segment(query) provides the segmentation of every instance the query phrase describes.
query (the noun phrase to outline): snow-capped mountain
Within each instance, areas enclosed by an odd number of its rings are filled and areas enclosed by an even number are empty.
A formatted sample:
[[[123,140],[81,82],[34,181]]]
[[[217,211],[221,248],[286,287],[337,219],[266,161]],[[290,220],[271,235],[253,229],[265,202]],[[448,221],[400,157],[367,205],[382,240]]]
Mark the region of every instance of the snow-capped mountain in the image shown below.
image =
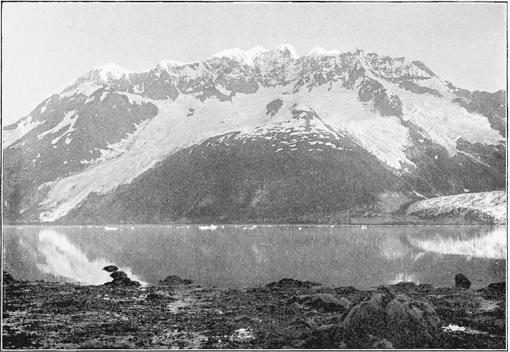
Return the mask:
[[[256,47],[248,51],[237,49],[223,51],[202,62],[183,63],[165,59],[151,70],[135,73],[111,64],[87,72],[59,94],[49,97],[17,123],[3,128],[4,184],[4,217],[8,221],[115,222],[152,222],[212,219],[231,221],[275,221],[348,216],[353,213],[395,212],[403,205],[420,199],[462,193],[505,189],[506,131],[506,93],[468,92],[442,80],[421,62],[357,52],[344,53],[317,47],[301,58],[288,43],[272,50]]]

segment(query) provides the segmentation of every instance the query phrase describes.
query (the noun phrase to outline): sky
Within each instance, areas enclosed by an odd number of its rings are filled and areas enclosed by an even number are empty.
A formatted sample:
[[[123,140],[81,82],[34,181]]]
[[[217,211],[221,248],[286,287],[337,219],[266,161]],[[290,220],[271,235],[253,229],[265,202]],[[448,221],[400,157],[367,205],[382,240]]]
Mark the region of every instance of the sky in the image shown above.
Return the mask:
[[[86,3],[3,2],[2,7],[2,125],[8,125],[27,115],[45,98],[64,89],[87,71],[114,62],[124,68],[137,72],[149,70],[164,59],[188,62],[204,60],[225,49],[237,48],[248,50],[258,45],[270,50],[281,44],[291,44],[301,57],[317,46],[347,52],[359,49],[384,55],[422,61],[439,76],[459,87],[471,90],[495,91],[506,88],[507,5],[503,3],[199,3]]]

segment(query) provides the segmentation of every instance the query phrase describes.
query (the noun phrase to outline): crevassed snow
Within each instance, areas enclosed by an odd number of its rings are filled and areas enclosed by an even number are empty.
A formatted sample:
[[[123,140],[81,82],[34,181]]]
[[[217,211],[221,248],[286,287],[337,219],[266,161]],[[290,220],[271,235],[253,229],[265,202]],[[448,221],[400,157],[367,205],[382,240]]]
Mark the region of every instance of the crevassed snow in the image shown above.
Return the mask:
[[[28,116],[28,117],[19,122],[17,127],[13,130],[2,130],[2,150],[8,147],[28,133],[33,129],[43,123],[45,121],[34,121],[32,116]]]
[[[414,203],[408,208],[407,212],[408,214],[423,210],[432,210],[438,213],[448,212],[461,207],[481,211],[491,216],[498,222],[506,222],[506,213],[507,209],[506,196],[506,191],[494,191],[490,192],[467,193],[455,195],[438,197],[424,200]]]
[[[100,163],[117,157],[126,152],[131,146],[137,137],[149,122],[149,118],[135,125],[135,131],[131,133],[127,134],[126,138],[122,139],[118,142],[112,144],[108,144],[106,149],[100,151],[101,155],[98,159],[94,160],[94,163]]]
[[[412,122],[425,131],[426,136],[436,143],[441,145],[447,149],[449,156],[453,156],[457,154],[457,140],[460,138],[471,143],[479,143],[489,145],[497,145],[505,140],[496,130],[492,129],[487,118],[481,115],[467,112],[465,109],[455,104],[451,104],[448,100],[439,98],[425,94],[417,95],[394,86],[393,89],[401,99],[403,106],[403,119]]]
[[[404,164],[415,166],[415,164],[408,160],[405,154],[406,148],[412,144],[409,136],[408,129],[401,124],[399,119],[395,117],[383,117],[377,116],[369,120],[365,120],[357,122],[350,122],[345,124],[343,128],[347,133],[356,138],[360,145],[388,165],[396,169],[401,169]]]

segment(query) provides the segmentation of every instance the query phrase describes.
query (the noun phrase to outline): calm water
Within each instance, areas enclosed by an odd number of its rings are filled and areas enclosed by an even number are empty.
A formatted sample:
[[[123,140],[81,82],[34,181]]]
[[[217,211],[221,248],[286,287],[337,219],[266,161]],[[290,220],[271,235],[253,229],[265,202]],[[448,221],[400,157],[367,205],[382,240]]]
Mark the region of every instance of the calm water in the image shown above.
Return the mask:
[[[285,277],[319,282],[331,286],[354,286],[365,289],[379,285],[407,281],[443,286],[453,285],[453,277],[458,273],[464,273],[472,282],[475,289],[493,282],[504,281],[506,277],[507,235],[505,226],[484,227],[479,226],[241,226],[205,227],[192,225],[188,226],[57,227],[4,227],[4,269],[20,279],[33,280],[38,279],[75,282],[86,284],[101,284],[112,279],[101,268],[114,263],[132,278],[151,285],[169,275],[176,275],[194,280],[198,284],[210,286],[239,287],[262,285]]]

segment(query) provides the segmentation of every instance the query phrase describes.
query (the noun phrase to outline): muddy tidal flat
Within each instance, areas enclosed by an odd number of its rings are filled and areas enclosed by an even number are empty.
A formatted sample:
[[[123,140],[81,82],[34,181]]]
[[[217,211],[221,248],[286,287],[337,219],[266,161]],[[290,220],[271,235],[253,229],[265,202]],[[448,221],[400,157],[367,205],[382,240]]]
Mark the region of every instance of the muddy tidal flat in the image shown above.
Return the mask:
[[[238,289],[210,288],[188,285],[167,285],[143,287],[130,287],[106,285],[86,286],[74,284],[37,281],[16,281],[6,282],[4,277],[3,296],[3,349],[145,349],[149,348],[166,349],[187,348],[202,349],[241,349],[375,348],[423,348],[506,349],[505,283],[492,284],[488,287],[476,290],[457,287],[437,287],[407,283],[382,286],[369,290],[359,290],[354,287],[326,287],[314,282],[285,279],[258,287]]]

